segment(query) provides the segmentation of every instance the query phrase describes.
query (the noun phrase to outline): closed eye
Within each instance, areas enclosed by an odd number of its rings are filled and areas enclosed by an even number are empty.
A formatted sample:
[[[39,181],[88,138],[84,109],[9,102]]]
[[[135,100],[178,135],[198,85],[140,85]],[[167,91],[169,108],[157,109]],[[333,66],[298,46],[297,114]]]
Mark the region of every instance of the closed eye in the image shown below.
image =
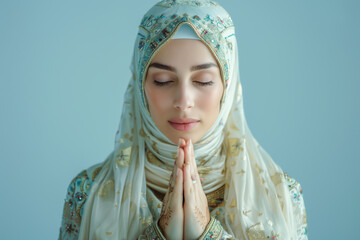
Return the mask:
[[[203,82],[197,81],[196,83],[202,86],[210,86],[214,84],[214,82],[212,81],[207,82]]]
[[[158,86],[163,86],[168,84],[172,82],[173,81],[160,81],[154,80],[153,83]]]

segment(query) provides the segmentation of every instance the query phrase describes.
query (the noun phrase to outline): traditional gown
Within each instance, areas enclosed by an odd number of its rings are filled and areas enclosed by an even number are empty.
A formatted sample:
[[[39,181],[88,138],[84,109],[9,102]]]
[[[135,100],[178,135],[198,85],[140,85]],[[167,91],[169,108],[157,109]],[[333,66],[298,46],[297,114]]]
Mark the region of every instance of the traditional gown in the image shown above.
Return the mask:
[[[238,65],[238,51],[234,25],[229,14],[216,2],[209,0],[162,0],[156,4],[146,13],[141,21],[135,43],[131,67],[132,75],[125,94],[122,117],[116,134],[114,150],[103,163],[93,166],[77,175],[69,186],[65,202],[63,219],[60,231],[60,239],[131,239],[143,238],[162,239],[157,223],[162,205],[162,199],[167,190],[177,151],[177,147],[159,130],[149,114],[147,98],[144,92],[144,81],[147,69],[153,57],[160,48],[170,40],[183,25],[189,26],[213,54],[219,66],[224,87],[219,115],[214,124],[202,138],[194,144],[194,153],[199,175],[203,179],[201,183],[208,200],[211,219],[201,238],[206,239],[277,239],[290,240],[307,239],[307,222],[300,184],[283,172],[256,140],[247,125],[243,107],[243,98]]]

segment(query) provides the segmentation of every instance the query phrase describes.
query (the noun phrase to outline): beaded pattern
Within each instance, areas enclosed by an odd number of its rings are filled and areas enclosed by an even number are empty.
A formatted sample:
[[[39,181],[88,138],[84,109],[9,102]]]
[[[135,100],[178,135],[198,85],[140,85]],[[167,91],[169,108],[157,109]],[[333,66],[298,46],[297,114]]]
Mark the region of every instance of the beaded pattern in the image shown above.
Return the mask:
[[[78,237],[81,220],[83,213],[84,205],[86,201],[88,195],[90,194],[91,186],[95,178],[100,171],[102,167],[98,167],[99,164],[81,172],[73,179],[69,185],[64,205],[62,224],[60,231],[59,239],[77,239]]]
[[[164,0],[155,5],[158,6],[167,7],[169,8],[178,5],[183,5],[199,7],[212,6],[219,6],[218,3],[208,0]]]

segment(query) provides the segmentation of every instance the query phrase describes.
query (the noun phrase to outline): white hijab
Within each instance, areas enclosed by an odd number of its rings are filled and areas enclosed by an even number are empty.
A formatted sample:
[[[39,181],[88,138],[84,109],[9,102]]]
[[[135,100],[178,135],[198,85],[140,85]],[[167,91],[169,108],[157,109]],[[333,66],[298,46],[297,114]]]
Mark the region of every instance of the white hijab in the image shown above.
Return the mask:
[[[82,220],[79,239],[136,239],[154,219],[147,200],[148,187],[162,193],[166,193],[169,180],[174,163],[177,147],[160,131],[152,120],[147,109],[147,103],[143,88],[143,84],[147,67],[158,49],[175,35],[180,26],[186,24],[193,29],[199,39],[207,45],[218,61],[225,86],[220,113],[215,123],[201,139],[194,144],[195,156],[205,193],[209,193],[225,185],[225,217],[221,221],[225,230],[238,239],[262,239],[265,233],[279,234],[282,239],[296,239],[296,235],[288,187],[284,181],[282,171],[260,146],[250,132],[244,116],[242,92],[238,67],[238,50],[233,23],[228,13],[215,2],[207,0],[163,0],[151,8],[142,19],[134,48],[131,69],[133,77],[129,82],[125,95],[122,116],[116,136],[114,150],[105,161],[91,188],[91,192],[87,199]]]

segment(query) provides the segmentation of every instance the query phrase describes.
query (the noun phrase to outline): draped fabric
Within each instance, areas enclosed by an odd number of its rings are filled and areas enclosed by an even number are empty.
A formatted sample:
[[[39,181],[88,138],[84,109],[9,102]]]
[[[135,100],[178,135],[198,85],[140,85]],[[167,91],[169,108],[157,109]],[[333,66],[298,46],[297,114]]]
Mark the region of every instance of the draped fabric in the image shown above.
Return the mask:
[[[257,239],[250,237],[267,233],[275,233],[283,239],[297,239],[293,206],[289,197],[289,190],[282,171],[255,139],[248,128],[244,114],[242,91],[238,66],[238,50],[233,23],[228,13],[214,1],[204,0],[163,0],[155,5],[146,13],[141,21],[136,39],[130,69],[133,75],[128,84],[124,99],[123,110],[118,130],[116,134],[114,150],[103,163],[101,169],[93,183],[84,209],[79,239],[136,239],[154,219],[154,214],[150,210],[147,199],[150,188],[162,193],[166,193],[176,154],[177,148],[157,127],[150,116],[144,91],[144,82],[147,68],[156,52],[174,35],[181,25],[186,24],[192,28],[197,35],[215,56],[220,68],[224,86],[224,91],[219,115],[215,123],[201,139],[194,144],[196,161],[205,193],[210,193],[225,185],[224,202],[225,200],[223,226],[226,231],[239,239]]]

